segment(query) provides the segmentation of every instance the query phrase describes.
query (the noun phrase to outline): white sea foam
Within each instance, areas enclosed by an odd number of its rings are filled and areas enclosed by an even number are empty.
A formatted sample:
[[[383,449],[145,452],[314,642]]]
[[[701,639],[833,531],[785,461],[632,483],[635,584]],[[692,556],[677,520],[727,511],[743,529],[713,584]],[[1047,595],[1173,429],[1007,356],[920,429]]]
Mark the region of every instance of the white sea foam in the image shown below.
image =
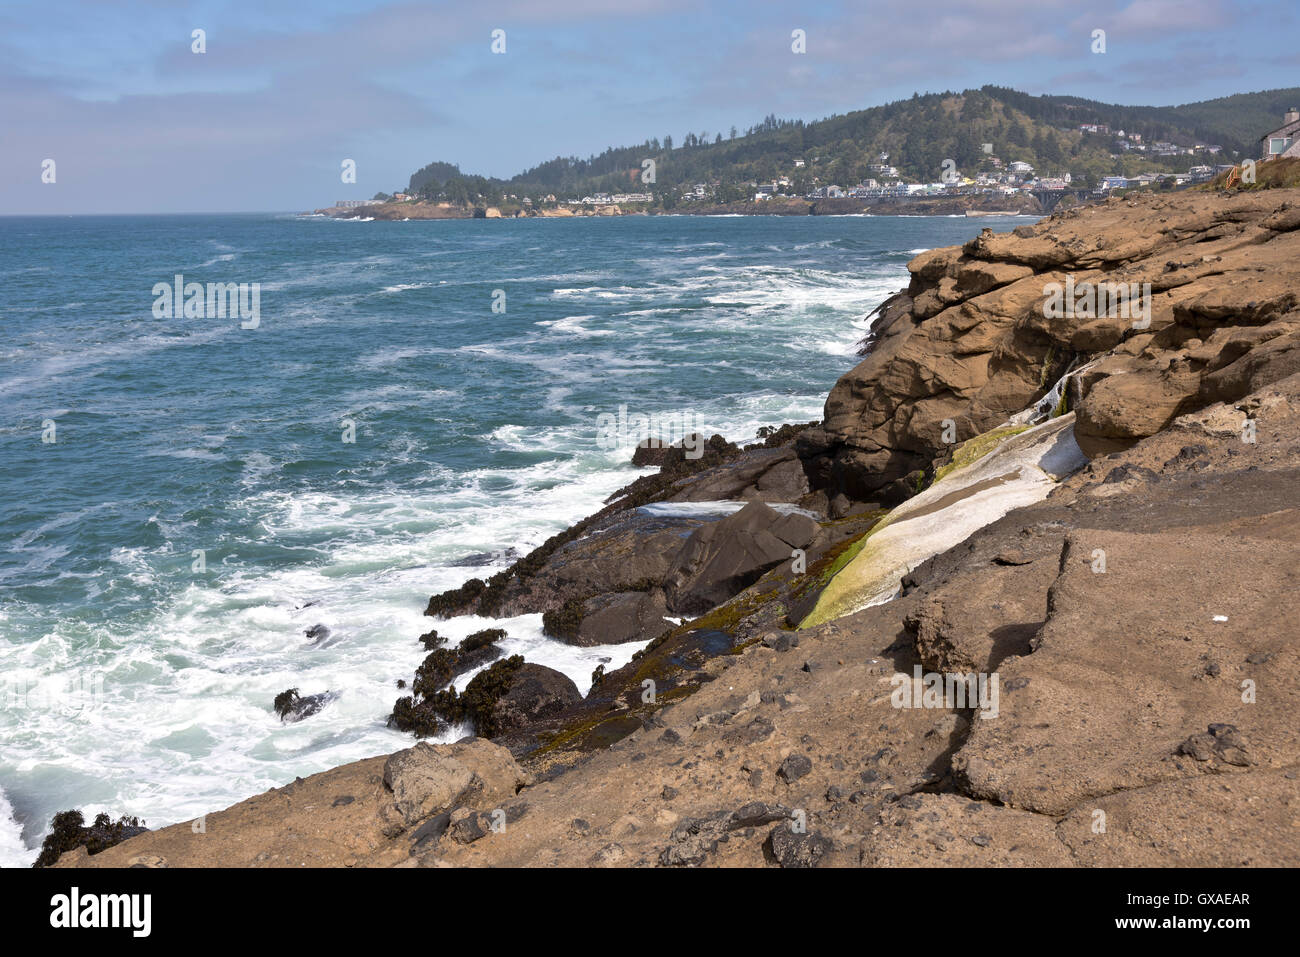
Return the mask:
[[[589,320],[596,319],[596,315],[578,315],[565,317],[559,320],[544,320],[533,323],[538,326],[551,328],[555,332],[561,332],[585,338],[597,336],[608,336],[617,334],[613,329],[600,329],[596,330],[588,329],[583,323]]]
[[[504,569],[508,548],[522,554],[601,506],[606,497],[644,472],[630,467],[628,449],[598,449],[596,416],[626,401],[645,410],[691,410],[710,431],[743,444],[762,426],[819,419],[828,383],[851,364],[858,320],[907,279],[898,257],[861,269],[747,263],[717,241],[679,243],[680,258],[657,256],[624,271],[568,270],[556,259],[505,269],[503,282],[537,282],[539,313],[511,323],[488,315],[391,316],[397,306],[421,300],[401,294],[435,284],[410,277],[409,263],[465,251],[463,243],[428,234],[429,249],[407,256],[371,255],[332,271],[310,260],[284,264],[262,290],[280,293],[276,326],[290,331],[362,314],[374,334],[338,366],[320,369],[331,382],[328,401],[305,402],[292,421],[335,434],[339,412],[356,414],[367,430],[358,452],[377,451],[384,467],[403,469],[391,482],[360,467],[340,469],[338,481],[303,483],[300,466],[313,452],[286,442],[248,451],[242,430],[220,423],[180,433],[153,454],[234,462],[220,506],[240,531],[206,541],[208,573],[191,576],[189,543],[208,521],[157,507],[144,541],[107,551],[93,572],[70,571],[59,531],[101,517],[82,510],[19,542],[19,560],[52,581],[85,577],[89,594],[134,595],[131,611],[108,621],[68,615],[55,620],[40,606],[0,605],[0,634],[18,617],[43,622],[39,639],[6,650],[4,673],[54,685],[97,673],[105,679],[94,708],[74,718],[42,708],[0,713],[6,772],[51,774],[83,809],[140,815],[156,827],[211,811],[294,778],[409,745],[410,738],[384,727],[384,718],[424,654],[415,637],[434,626],[453,641],[487,626],[507,629],[504,651],[562,670],[585,692],[597,664],[613,671],[642,644],[576,648],[544,637],[538,616],[431,621],[421,613],[428,596]],[[138,353],[217,341],[236,327],[200,339],[159,335],[101,345],[72,345],[66,355],[36,356],[33,378],[66,380]],[[458,390],[433,371],[451,364],[531,386],[528,402],[546,415],[503,408],[470,411],[439,399]],[[290,687],[339,695],[303,724],[282,724],[269,708],[274,695]],[[448,432],[481,445],[483,466],[439,464],[438,447]],[[265,375],[297,378],[315,367],[294,354],[269,359]],[[431,322],[421,339],[386,339],[387,323]],[[801,371],[769,390],[754,388],[773,367],[774,359]],[[443,333],[452,323],[494,330],[468,339]],[[692,507],[720,516],[744,503],[698,503]],[[480,553],[497,556],[471,568],[454,563]],[[304,633],[319,623],[329,636],[313,642]],[[393,297],[376,317],[377,294]]]
[[[380,293],[385,294],[389,294],[419,289],[431,287],[435,283],[427,282],[419,282],[417,283],[403,283],[387,286],[381,289]]]
[[[13,810],[4,791],[0,788],[0,867],[28,867],[36,857],[36,850],[27,848],[22,838],[22,829],[13,816]]]
[[[202,268],[215,265],[219,263],[228,262],[232,261],[236,258],[236,254],[232,253],[225,253],[207,260],[199,264],[197,268]]]
[[[646,514],[662,517],[678,517],[697,518],[729,515],[739,511],[750,503],[735,501],[722,500],[698,502],[660,502],[639,506],[638,510]],[[769,507],[782,514],[801,514],[813,518],[821,518],[815,513],[791,503],[766,503]]]

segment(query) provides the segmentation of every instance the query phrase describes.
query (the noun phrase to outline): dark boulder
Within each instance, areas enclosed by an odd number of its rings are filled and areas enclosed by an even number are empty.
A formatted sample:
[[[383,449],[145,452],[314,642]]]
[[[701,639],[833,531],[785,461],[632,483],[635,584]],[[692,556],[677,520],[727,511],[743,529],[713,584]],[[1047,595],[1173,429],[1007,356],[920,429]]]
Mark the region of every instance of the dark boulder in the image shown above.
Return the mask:
[[[418,700],[409,696],[398,700],[389,719],[390,726],[422,736],[438,735],[456,724],[469,723],[479,737],[494,738],[516,731],[535,721],[549,717],[582,700],[576,685],[562,673],[543,666],[524,662],[522,656],[516,655],[497,661],[473,677],[462,692],[449,688],[428,694]]]
[[[768,843],[773,857],[782,868],[809,868],[817,866],[822,858],[833,846],[830,840],[815,832],[801,832],[794,830],[788,821],[776,825],[770,833]]]
[[[418,702],[412,695],[406,695],[396,700],[393,710],[387,720],[387,726],[403,732],[413,733],[418,738],[439,736],[448,729],[447,722],[434,712],[429,701],[422,700]]]
[[[533,663],[526,663],[514,672],[506,691],[497,698],[491,707],[491,723],[493,735],[498,735],[517,730],[535,721],[551,717],[583,699],[574,682],[561,672]]]
[[[736,513],[693,532],[675,559],[673,567],[666,579],[667,604],[675,612],[691,615],[701,614],[726,601],[756,582],[763,574],[792,558],[793,550],[807,548],[817,537],[821,528],[812,519],[797,513],[783,515],[763,503],[752,502]]]
[[[506,637],[506,632],[501,629],[487,629],[473,634],[462,640],[457,647],[457,657],[454,669],[454,676],[458,676],[501,657],[504,653],[495,642]]]
[[[507,637],[507,632],[503,629],[487,629],[476,632],[468,636],[459,643],[458,650],[463,654],[479,649]]]
[[[445,687],[458,677],[476,668],[500,658],[505,653],[495,642],[507,636],[503,629],[487,629],[472,634],[461,641],[455,648],[437,647],[428,655],[417,669],[412,689],[417,696],[428,696]]]
[[[795,502],[812,491],[802,463],[792,447],[777,448],[753,448],[745,450],[739,457],[692,477],[682,484],[682,490],[673,495],[672,501],[760,500],[770,502]]]
[[[417,668],[412,689],[417,696],[427,696],[448,685],[454,678],[459,657],[457,649],[439,648],[429,654]]]
[[[812,769],[812,761],[806,755],[792,754],[785,758],[778,769],[777,774],[789,784],[810,773]]]
[[[327,703],[338,695],[329,691],[302,697],[296,687],[279,693],[274,700],[273,709],[282,721],[296,722],[313,715],[320,711]]]
[[[595,597],[584,603],[583,614],[576,636],[566,640],[571,644],[586,647],[596,645],[648,640],[657,637],[672,626],[665,620],[668,610],[663,592],[658,589],[645,592],[619,592]]]
[[[646,439],[639,443],[634,451],[631,464],[636,468],[662,467],[669,459],[674,451],[670,445],[666,445],[655,439]],[[676,451],[679,458],[683,457],[683,450],[679,447]]]
[[[680,440],[669,444],[658,438],[648,437],[640,442],[633,453],[632,464],[637,467],[679,468],[684,464],[702,459],[706,450],[720,452],[735,448],[720,435],[715,435],[707,440],[700,433],[693,433]]]

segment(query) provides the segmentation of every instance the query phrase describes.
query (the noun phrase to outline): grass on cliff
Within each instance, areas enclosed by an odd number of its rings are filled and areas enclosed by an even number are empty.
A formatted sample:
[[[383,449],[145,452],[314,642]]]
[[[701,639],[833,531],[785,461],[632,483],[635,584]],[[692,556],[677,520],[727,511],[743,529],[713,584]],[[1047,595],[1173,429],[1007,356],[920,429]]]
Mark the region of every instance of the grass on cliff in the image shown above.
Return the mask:
[[[1239,183],[1232,189],[1247,191],[1281,188],[1300,188],[1300,158],[1282,158],[1256,164],[1256,180],[1254,184]],[[1224,190],[1229,173],[1225,172],[1217,176],[1202,188],[1207,190],[1218,191]]]

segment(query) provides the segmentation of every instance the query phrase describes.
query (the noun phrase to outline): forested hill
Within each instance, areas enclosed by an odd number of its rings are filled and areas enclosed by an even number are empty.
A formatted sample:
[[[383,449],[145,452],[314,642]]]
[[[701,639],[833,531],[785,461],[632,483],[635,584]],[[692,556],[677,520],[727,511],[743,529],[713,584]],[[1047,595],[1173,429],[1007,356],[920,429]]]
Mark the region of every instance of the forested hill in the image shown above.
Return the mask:
[[[1198,143],[1222,146],[1219,162],[1255,155],[1257,137],[1281,124],[1283,112],[1300,104],[1300,87],[1241,94],[1196,103],[1166,107],[1113,105],[1071,96],[1036,96],[987,85],[981,89],[920,95],[880,106],[810,122],[769,118],[746,130],[688,132],[679,139],[670,135],[586,157],[557,157],[504,181],[467,174],[445,162],[433,162],[412,175],[408,189],[425,197],[468,203],[478,194],[492,200],[506,194],[567,198],[597,193],[650,190],[663,197],[679,186],[700,182],[717,183],[719,198],[744,195],[743,184],[789,176],[797,193],[821,184],[849,185],[870,178],[882,152],[903,179],[919,182],[937,181],[947,158],[963,171],[979,168],[991,154],[1005,163],[1023,160],[1045,175],[1069,172],[1092,182],[1105,174],[1187,168],[1188,157],[1163,157],[1117,147],[1115,130],[1138,135],[1148,147],[1160,141],[1188,147]],[[655,184],[642,183],[643,161],[654,159]],[[1080,132],[1083,124],[1106,125],[1110,132]]]

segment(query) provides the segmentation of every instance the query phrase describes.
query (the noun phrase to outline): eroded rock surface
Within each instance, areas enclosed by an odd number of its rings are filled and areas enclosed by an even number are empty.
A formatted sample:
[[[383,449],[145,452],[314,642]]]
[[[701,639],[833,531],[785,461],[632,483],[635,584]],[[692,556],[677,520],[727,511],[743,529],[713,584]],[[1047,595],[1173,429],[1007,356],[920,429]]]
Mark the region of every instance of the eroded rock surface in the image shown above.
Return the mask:
[[[1300,203],[1289,190],[1240,194],[1186,193],[1173,197],[1149,195],[1061,213],[1010,234],[985,233],[964,245],[925,252],[910,263],[911,286],[885,307],[870,333],[871,354],[836,384],[827,401],[824,427],[829,446],[824,464],[808,463],[810,473],[830,472],[839,489],[863,500],[942,453],[944,420],[952,419],[959,440],[987,431],[1029,404],[1074,361],[1114,352],[1113,360],[1092,378],[1077,410],[1076,436],[1084,450],[1105,455],[1161,430],[1179,415],[1215,402],[1228,402],[1300,370],[1300,293],[1296,292],[1294,263],[1300,258]],[[1045,317],[1046,286],[1066,282],[1151,285],[1149,326],[1129,316],[1107,318],[1088,315]]]

